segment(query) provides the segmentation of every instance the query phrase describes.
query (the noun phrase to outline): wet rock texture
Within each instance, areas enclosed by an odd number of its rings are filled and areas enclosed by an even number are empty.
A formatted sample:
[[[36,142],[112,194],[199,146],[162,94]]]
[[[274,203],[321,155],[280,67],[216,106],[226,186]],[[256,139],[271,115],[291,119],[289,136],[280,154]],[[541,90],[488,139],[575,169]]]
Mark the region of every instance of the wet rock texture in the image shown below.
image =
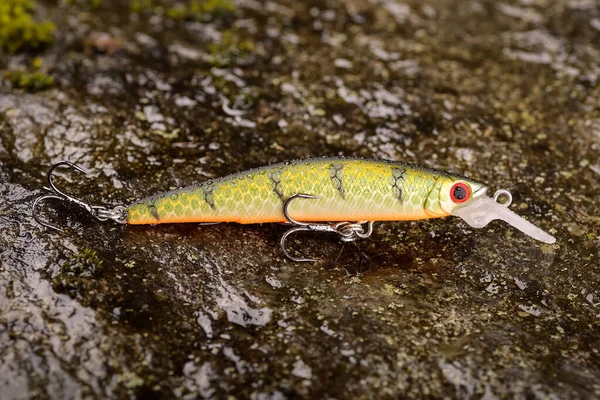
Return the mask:
[[[55,22],[55,42],[45,49],[0,56],[0,69],[29,69],[34,55],[53,81],[51,89],[23,92],[4,79],[0,91],[0,398],[249,398],[253,399],[318,398],[590,398],[600,396],[600,85],[600,6],[593,0],[482,1],[412,0],[267,1],[237,0],[229,8],[191,13],[171,2],[95,2],[37,2],[34,17]],[[89,176],[65,172],[56,183],[90,202],[115,205],[190,183],[278,161],[322,155],[354,155],[402,160],[462,173],[513,192],[514,210],[557,236],[556,245],[542,245],[497,221],[478,231],[453,218],[413,223],[383,223],[367,242],[343,246],[330,236],[300,235],[289,245],[296,252],[323,260],[311,265],[285,262],[277,242],[285,227],[232,225],[131,227],[97,222],[76,208],[54,203],[43,215],[66,229],[63,233],[41,229],[32,219],[31,208],[51,163],[66,158],[92,170]]]

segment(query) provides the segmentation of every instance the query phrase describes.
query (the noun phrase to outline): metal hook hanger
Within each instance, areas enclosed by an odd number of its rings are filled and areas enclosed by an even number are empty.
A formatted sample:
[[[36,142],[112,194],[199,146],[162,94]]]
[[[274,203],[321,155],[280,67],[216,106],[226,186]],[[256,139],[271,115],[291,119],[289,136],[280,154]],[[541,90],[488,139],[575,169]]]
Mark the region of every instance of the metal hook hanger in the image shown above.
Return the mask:
[[[314,262],[318,260],[307,258],[299,258],[291,256],[286,249],[285,244],[286,240],[291,234],[302,231],[328,232],[337,234],[342,242],[352,242],[361,239],[367,238],[372,234],[373,230],[374,221],[342,222],[338,222],[329,224],[325,223],[311,223],[301,222],[296,220],[290,216],[288,208],[292,201],[296,199],[318,199],[321,197],[307,194],[298,193],[291,196],[285,201],[283,209],[284,215],[289,224],[294,225],[294,227],[284,233],[281,238],[280,243],[280,247],[286,258],[295,262]]]
[[[38,197],[33,204],[32,213],[35,220],[41,225],[55,230],[62,231],[59,227],[44,221],[40,217],[38,210],[39,204],[45,200],[52,199],[63,201],[74,204],[86,210],[94,217],[100,221],[112,220],[118,223],[125,224],[127,220],[127,209],[122,206],[118,206],[112,209],[102,206],[94,206],[67,194],[57,188],[53,181],[53,173],[59,167],[63,166],[72,168],[87,175],[89,172],[77,165],[69,161],[63,160],[53,164],[49,170],[47,176],[47,181],[50,187],[44,187],[43,189],[50,193]]]

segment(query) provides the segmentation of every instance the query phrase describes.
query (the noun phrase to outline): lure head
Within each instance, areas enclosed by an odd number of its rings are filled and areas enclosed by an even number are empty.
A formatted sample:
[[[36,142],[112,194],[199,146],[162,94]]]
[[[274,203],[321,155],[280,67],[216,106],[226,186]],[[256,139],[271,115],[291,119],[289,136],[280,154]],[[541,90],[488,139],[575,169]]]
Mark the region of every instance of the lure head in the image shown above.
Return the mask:
[[[439,206],[446,215],[451,214],[461,218],[473,228],[482,228],[486,226],[492,221],[498,219],[506,222],[533,238],[542,242],[551,244],[556,242],[555,238],[516,214],[508,208],[513,198],[507,190],[498,190],[492,198],[485,195],[488,187],[485,183],[457,175],[448,174],[442,182],[439,191]],[[507,201],[502,203],[498,201],[501,196],[507,197]],[[433,204],[431,192],[427,202]]]
[[[435,189],[431,191],[425,204],[426,212],[432,216],[443,216],[452,214],[454,211],[470,204],[485,195],[488,187],[485,183],[454,174],[447,174],[439,179]]]

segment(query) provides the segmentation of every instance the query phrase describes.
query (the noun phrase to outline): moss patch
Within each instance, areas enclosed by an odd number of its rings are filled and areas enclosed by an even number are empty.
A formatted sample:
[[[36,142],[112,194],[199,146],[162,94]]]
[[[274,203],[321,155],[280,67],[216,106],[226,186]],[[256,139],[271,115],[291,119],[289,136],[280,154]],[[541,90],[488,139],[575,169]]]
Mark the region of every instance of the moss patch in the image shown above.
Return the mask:
[[[51,88],[54,84],[54,78],[41,72],[30,72],[19,70],[10,70],[3,74],[4,78],[8,80],[13,87],[23,89],[29,91],[37,91]]]
[[[230,31],[225,31],[220,43],[210,45],[210,52],[212,57],[211,61],[214,66],[219,67],[230,67],[234,65],[246,65],[251,64],[254,60],[254,56],[255,46],[253,42],[246,40],[240,40],[239,36]]]
[[[138,13],[150,11],[152,10],[154,6],[154,2],[151,0],[131,0],[129,4],[130,11],[135,12],[133,13]]]
[[[130,10],[137,13],[144,12],[148,12],[160,15],[165,15],[169,18],[175,20],[201,20],[224,19],[232,17],[237,10],[231,0],[214,0],[202,1],[194,0],[185,2],[177,3],[173,6],[164,4],[159,1],[151,0],[131,0],[130,5]]]
[[[61,265],[60,270],[53,278],[52,282],[54,290],[68,295],[79,300],[86,306],[89,298],[87,295],[92,292],[96,284],[94,279],[100,272],[102,268],[102,262],[95,251],[86,248],[79,253],[70,255],[66,261]]]
[[[35,49],[53,42],[53,34],[55,30],[55,25],[51,22],[35,22],[32,18],[33,9],[35,4],[33,0],[2,0],[0,3],[0,49],[9,53],[13,53],[26,48]]]
[[[230,0],[209,0],[204,2],[196,1],[190,1],[187,5],[172,7],[167,10],[167,17],[174,19],[194,19],[198,20],[203,19],[207,16],[213,18],[225,18],[231,16],[235,11],[235,7]]]

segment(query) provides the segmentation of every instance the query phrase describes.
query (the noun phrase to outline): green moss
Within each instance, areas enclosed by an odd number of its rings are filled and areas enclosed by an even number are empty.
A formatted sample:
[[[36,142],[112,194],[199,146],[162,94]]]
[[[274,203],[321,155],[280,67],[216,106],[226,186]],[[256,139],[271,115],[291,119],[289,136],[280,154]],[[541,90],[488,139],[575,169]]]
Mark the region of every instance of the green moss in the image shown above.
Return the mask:
[[[12,53],[27,48],[36,49],[52,42],[55,25],[51,22],[36,22],[32,19],[32,15],[34,4],[34,0],[2,0],[0,3],[0,49]]]
[[[166,12],[167,17],[168,17],[174,20],[181,20],[185,19],[189,17],[190,11],[185,5],[183,5],[179,4],[175,6],[167,9]]]
[[[235,7],[230,0],[208,0],[202,4],[202,8],[204,13],[213,15],[214,16],[226,16],[235,13]],[[198,3],[197,1],[193,3]]]
[[[60,270],[54,277],[52,281],[53,287],[57,292],[65,293],[74,298],[84,299],[89,297],[83,294],[89,294],[93,289],[95,282],[94,277],[102,270],[102,262],[95,251],[86,248],[79,253],[71,254],[65,262],[61,265]]]
[[[150,11],[152,11],[154,7],[154,3],[153,0],[131,0],[130,3],[129,7],[132,12],[136,13],[140,13]]]
[[[231,17],[236,11],[234,4],[229,0],[215,0],[201,1],[193,0],[185,4],[179,4],[173,7],[167,8],[166,15],[170,18],[176,20],[199,20]]]
[[[253,42],[245,40],[240,40],[239,37],[230,31],[223,33],[222,42],[210,45],[210,52],[212,56],[211,62],[214,66],[221,67],[229,67],[238,64],[244,65],[252,62],[254,54],[255,47]]]
[[[11,83],[13,87],[31,91],[35,91],[47,89],[54,85],[54,78],[43,73],[39,72],[30,72],[19,70],[9,70],[2,75]]]

